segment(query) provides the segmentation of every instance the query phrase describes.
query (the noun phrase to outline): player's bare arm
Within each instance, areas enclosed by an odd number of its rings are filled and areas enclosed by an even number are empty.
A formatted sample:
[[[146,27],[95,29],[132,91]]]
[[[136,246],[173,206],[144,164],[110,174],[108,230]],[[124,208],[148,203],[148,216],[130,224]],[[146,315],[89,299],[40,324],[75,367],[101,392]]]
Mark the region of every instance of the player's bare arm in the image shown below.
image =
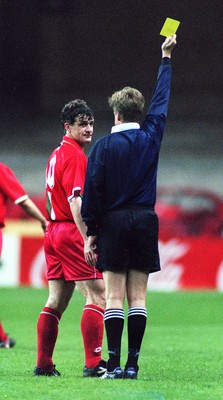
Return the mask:
[[[73,218],[76,225],[83,238],[84,242],[87,241],[86,228],[85,224],[82,219],[80,211],[82,201],[80,196],[74,196],[70,202],[70,207]]]
[[[96,256],[94,252],[94,247],[92,247],[89,243],[88,238],[86,234],[87,228],[81,216],[81,205],[82,201],[80,196],[75,196],[70,202],[70,206],[73,218],[76,225],[84,241],[84,253],[86,262],[91,265],[95,266],[96,262]]]
[[[36,219],[40,222],[42,228],[45,232],[47,225],[47,220],[38,208],[30,198],[29,198],[19,203],[18,203],[24,210],[24,211],[32,217]]]

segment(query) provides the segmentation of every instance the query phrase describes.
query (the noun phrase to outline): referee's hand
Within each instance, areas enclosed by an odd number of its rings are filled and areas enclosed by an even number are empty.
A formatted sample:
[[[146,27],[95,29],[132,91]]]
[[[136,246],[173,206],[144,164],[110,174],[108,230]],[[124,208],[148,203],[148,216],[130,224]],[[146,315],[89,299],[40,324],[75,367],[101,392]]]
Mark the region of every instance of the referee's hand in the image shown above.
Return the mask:
[[[173,35],[168,37],[167,37],[161,47],[162,53],[162,57],[171,57],[171,54],[173,49],[176,45],[177,41],[176,40],[176,34]]]

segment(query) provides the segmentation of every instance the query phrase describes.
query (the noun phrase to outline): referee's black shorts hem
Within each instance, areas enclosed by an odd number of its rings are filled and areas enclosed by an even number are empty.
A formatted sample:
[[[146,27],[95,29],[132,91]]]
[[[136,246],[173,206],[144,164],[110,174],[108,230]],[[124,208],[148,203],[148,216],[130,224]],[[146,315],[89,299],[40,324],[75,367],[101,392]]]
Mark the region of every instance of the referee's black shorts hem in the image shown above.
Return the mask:
[[[158,272],[160,269],[160,264],[158,246],[158,217],[154,210],[143,207],[129,207],[124,209],[112,210],[106,214],[100,227],[98,237],[98,251],[97,268],[102,272],[107,270],[117,272],[123,272],[129,269],[144,271],[148,273]]]

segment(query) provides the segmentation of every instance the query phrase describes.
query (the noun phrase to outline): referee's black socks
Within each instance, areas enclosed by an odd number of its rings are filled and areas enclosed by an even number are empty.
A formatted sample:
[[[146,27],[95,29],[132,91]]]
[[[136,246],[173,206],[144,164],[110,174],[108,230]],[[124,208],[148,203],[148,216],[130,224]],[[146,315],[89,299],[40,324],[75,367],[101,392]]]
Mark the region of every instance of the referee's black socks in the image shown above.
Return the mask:
[[[116,367],[120,367],[121,340],[124,324],[124,310],[120,309],[109,309],[105,311],[104,318],[106,332],[107,338],[109,358],[108,365],[108,370],[109,372],[113,371]]]
[[[137,366],[141,345],[145,330],[146,326],[147,316],[147,310],[142,307],[131,307],[128,312],[128,358],[126,364],[125,369],[132,367],[138,370],[138,366]]]

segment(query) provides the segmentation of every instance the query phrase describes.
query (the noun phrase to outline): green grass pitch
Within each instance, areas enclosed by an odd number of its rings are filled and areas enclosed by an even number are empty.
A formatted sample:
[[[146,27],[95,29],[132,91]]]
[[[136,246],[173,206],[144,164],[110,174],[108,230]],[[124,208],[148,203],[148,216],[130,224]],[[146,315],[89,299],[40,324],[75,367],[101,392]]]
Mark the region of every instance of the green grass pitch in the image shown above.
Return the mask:
[[[5,329],[18,341],[13,349],[0,349],[0,400],[15,400],[100,400],[104,399],[113,400],[139,400],[143,399],[162,400],[219,400],[223,398],[223,294],[215,292],[176,292],[170,293],[148,292],[147,304],[148,312],[148,321],[139,361],[140,370],[137,381],[133,380],[101,380],[96,378],[86,379],[82,378],[83,360],[83,348],[79,325],[84,301],[79,292],[75,292],[71,302],[60,323],[59,334],[54,356],[54,361],[62,377],[36,377],[32,375],[36,359],[36,323],[39,313],[47,299],[47,289],[20,288],[16,289],[0,288],[1,308],[1,316]],[[127,351],[126,330],[125,326],[122,348],[122,368],[124,365]],[[105,337],[103,349],[103,357],[107,358]]]

